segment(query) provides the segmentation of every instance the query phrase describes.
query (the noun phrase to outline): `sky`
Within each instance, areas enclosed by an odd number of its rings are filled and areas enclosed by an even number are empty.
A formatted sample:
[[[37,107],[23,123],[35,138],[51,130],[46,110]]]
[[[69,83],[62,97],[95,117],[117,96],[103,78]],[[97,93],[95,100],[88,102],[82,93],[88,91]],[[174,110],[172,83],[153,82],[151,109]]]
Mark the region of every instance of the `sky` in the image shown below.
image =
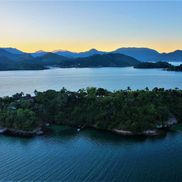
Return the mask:
[[[147,47],[155,49],[161,52],[169,52],[178,49],[182,49],[182,1],[130,1],[86,1],[53,1],[17,0],[12,1],[6,0],[0,0],[0,47],[15,47],[27,52],[32,52],[40,50],[50,51],[60,49],[65,50],[69,50],[77,52],[84,51],[93,48],[105,51],[111,51],[120,47]]]

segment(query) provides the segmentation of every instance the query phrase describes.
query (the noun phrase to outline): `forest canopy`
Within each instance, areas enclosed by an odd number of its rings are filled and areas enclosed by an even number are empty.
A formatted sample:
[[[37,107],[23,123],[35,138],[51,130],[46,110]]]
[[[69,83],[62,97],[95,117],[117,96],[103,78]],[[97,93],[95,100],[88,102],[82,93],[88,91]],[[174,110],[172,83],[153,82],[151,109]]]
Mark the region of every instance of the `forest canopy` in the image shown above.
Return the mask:
[[[46,125],[46,123],[53,124],[60,124],[71,125],[79,127],[91,127],[109,130],[116,129],[128,130],[138,132],[150,129],[154,129],[157,125],[161,125],[171,117],[175,117],[180,123],[182,120],[182,91],[177,89],[166,90],[161,88],[155,88],[152,90],[147,89],[133,91],[129,88],[125,90],[120,90],[112,92],[102,88],[89,87],[85,89],[81,89],[76,92],[69,91],[63,88],[59,91],[50,90],[43,92],[35,91],[35,96],[25,95],[22,93],[18,93],[10,97],[0,98],[0,127],[19,129],[26,131],[31,131],[39,127]]]

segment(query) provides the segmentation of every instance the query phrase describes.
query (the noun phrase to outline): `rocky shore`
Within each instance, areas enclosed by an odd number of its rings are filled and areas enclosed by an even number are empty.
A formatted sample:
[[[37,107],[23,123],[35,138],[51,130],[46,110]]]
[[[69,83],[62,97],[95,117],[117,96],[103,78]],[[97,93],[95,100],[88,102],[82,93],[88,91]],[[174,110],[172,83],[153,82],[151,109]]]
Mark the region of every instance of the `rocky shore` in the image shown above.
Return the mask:
[[[166,132],[166,128],[168,128],[172,127],[172,126],[177,124],[178,122],[174,116],[172,117],[170,117],[167,121],[162,124],[158,125],[156,125],[156,129],[153,129],[140,132],[135,132],[126,130],[116,129],[112,129],[111,131],[117,134],[125,136],[158,136],[164,134],[165,130]]]
[[[43,135],[44,133],[42,129],[40,128],[38,128],[32,131],[27,131],[21,130],[10,128],[0,128],[0,134],[8,135],[12,136],[23,137],[32,137],[38,135]]]
[[[134,132],[125,130],[115,129],[110,130],[114,133],[124,136],[158,136],[162,134],[163,133],[162,130],[155,129],[151,130],[147,130],[142,132]]]
[[[109,130],[105,129],[107,131],[109,131],[119,135],[126,136],[152,136],[159,136],[165,134],[167,130],[165,129],[168,128],[169,128],[178,123],[175,117],[172,117],[167,120],[167,121],[162,124],[164,125],[156,125],[156,129],[151,129],[140,132],[136,132],[127,130],[117,129],[117,128]],[[27,131],[10,128],[0,128],[0,134],[8,135],[12,136],[23,137],[31,137],[48,133],[50,130],[50,124],[48,123],[42,128],[38,128],[32,131]],[[80,126],[70,125],[68,126],[76,127],[78,132],[81,129],[87,128],[87,126]],[[92,126],[91,128],[99,130],[104,130],[102,129],[101,129],[96,126]]]

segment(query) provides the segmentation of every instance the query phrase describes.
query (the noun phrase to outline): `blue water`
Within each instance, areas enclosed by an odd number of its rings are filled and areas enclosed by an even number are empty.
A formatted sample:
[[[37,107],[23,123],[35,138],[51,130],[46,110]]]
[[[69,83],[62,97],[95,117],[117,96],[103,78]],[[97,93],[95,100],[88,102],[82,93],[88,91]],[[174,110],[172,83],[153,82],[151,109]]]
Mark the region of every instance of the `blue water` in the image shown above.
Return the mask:
[[[67,131],[55,136],[47,136],[37,137],[33,139],[24,139],[0,136],[0,179],[3,181],[54,181],[77,182],[85,181],[86,182],[98,182],[102,181],[107,182],[154,182],[180,182],[182,178],[181,168],[182,164],[182,133],[169,133],[166,137],[157,139],[137,138],[125,138],[106,132],[91,130],[81,130],[81,132],[69,132]]]
[[[46,70],[36,71],[0,71],[0,96],[3,96],[15,94],[16,92],[33,93],[36,88],[38,91],[42,91],[50,89],[60,90],[63,86],[70,90],[77,90],[81,88],[85,88],[89,86],[102,87],[110,90],[125,89],[129,86],[133,89],[144,89],[145,87],[154,88],[154,87],[173,88],[177,87],[182,89],[182,72],[176,72],[164,71],[161,69],[135,69],[131,67],[126,68],[67,68],[63,69],[59,68]]]
[[[82,130],[78,132],[71,130],[62,130],[59,134],[52,136],[44,136],[31,139],[23,139],[4,136],[0,136],[0,181],[41,181],[90,182],[98,182],[102,181],[107,182],[117,181],[128,182],[178,182],[182,181],[182,175],[181,171],[182,161],[182,133],[169,133],[166,137],[154,139],[138,138],[126,138],[109,133],[93,130]],[[173,88],[177,87],[182,89],[182,72],[169,72],[158,69],[135,69],[131,68],[86,68],[54,69],[39,71],[6,71],[0,72],[0,96],[11,95],[17,92],[33,93],[35,89],[41,91],[49,89],[53,89],[60,90],[63,86],[71,90],[76,90],[90,86],[103,87],[110,90],[125,89],[129,86],[133,89],[142,89],[146,87],[152,88],[156,87]]]
[[[177,66],[181,64],[182,64],[182,62],[168,62],[171,64],[175,66]]]

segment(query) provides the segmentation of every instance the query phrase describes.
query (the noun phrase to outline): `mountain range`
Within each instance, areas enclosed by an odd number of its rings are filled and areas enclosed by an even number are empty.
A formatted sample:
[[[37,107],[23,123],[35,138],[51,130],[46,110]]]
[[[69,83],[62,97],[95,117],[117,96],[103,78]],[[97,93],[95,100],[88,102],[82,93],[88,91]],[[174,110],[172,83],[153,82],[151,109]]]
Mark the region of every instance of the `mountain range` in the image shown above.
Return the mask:
[[[132,66],[136,66],[140,62],[154,62],[163,61],[167,62],[171,61],[175,62],[182,61],[182,50],[177,50],[173,52],[167,53],[160,53],[155,50],[147,48],[136,48],[120,48],[110,52],[99,51],[95,49],[93,49],[83,52],[74,52],[62,50],[58,50],[50,52],[43,51],[39,51],[32,53],[27,53],[22,51],[15,48],[0,48],[0,70],[5,70],[40,69],[44,69],[49,66],[70,67],[117,67]]]
[[[58,50],[52,51],[52,53],[69,58],[82,58],[87,57],[98,54],[100,55],[110,53],[117,53],[122,54],[133,57],[134,58],[140,61],[147,62],[151,62],[164,61],[168,62],[171,61],[175,62],[176,61],[182,61],[182,50],[177,50],[172,52],[166,53],[160,53],[154,49],[146,48],[126,47],[128,48],[120,48],[113,51],[108,52],[104,51],[99,51],[95,49],[91,49],[87,51],[83,52],[73,52],[65,50]],[[41,50],[38,51],[33,53],[27,53],[22,51],[15,48],[0,48],[0,55],[1,57],[2,53],[3,50],[8,52],[9,53],[14,54],[14,58],[16,59],[16,57],[20,57],[20,55],[24,55],[22,57],[26,56],[39,57],[44,55],[48,53],[48,52]]]
[[[120,67],[135,66],[140,63],[139,61],[134,58],[122,54],[114,53],[102,54],[104,55],[95,54],[91,56],[85,57],[74,58],[70,58],[52,53],[48,53],[44,55],[33,59],[32,58],[32,62],[39,63],[39,65],[46,66],[56,66],[64,68],[67,67]]]
[[[91,49],[87,51],[83,52],[70,52],[72,51],[59,50],[53,51],[53,53],[70,58],[81,58],[91,56],[96,54],[103,55],[101,54],[113,53],[117,53],[122,54],[133,57],[134,58],[140,61],[145,62],[156,62],[161,61],[170,62],[178,62],[182,61],[182,50],[177,50],[172,52],[166,53],[160,53],[157,51],[153,49],[147,48],[143,48],[130,47],[126,48],[120,48],[110,52],[99,51],[95,49]],[[43,51],[40,51],[39,54],[44,54],[47,52]],[[36,56],[36,52],[31,55]]]

